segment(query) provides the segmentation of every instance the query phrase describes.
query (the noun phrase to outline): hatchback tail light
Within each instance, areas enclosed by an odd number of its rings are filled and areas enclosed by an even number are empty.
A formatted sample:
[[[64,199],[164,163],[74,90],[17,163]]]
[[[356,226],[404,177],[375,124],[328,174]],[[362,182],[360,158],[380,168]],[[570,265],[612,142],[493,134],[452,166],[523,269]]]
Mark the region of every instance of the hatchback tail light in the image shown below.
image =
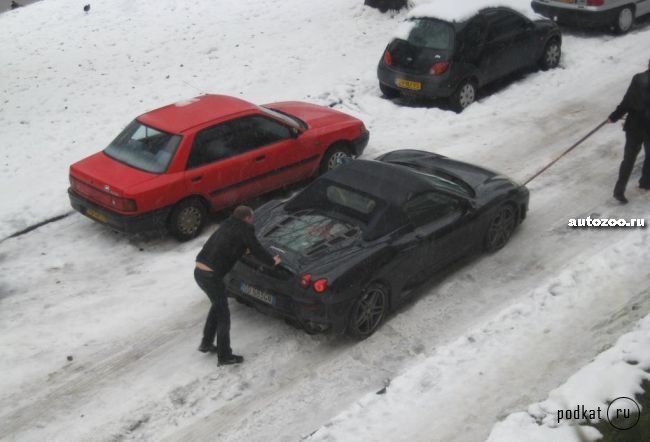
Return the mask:
[[[392,56],[388,50],[385,50],[383,57],[383,60],[386,65],[391,66],[392,64]]]
[[[433,75],[440,75],[447,71],[449,67],[449,62],[447,61],[443,61],[445,62],[437,62],[432,65],[430,69],[430,74]]]
[[[604,4],[604,0],[587,0],[587,6],[603,6]]]

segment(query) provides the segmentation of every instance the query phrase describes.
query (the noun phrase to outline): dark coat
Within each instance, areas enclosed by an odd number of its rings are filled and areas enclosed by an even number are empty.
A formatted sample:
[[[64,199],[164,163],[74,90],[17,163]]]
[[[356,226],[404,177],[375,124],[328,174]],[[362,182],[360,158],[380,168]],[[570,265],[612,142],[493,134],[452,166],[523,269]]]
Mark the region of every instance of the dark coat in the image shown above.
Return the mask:
[[[222,276],[228,273],[235,264],[237,260],[247,252],[247,250],[261,261],[270,265],[275,264],[272,255],[265,250],[256,238],[253,226],[240,219],[231,216],[221,224],[221,226],[213,233],[197,256],[196,261],[204,264],[214,270],[217,275]]]
[[[650,131],[650,71],[646,71],[635,75],[632,80],[622,101],[613,113],[608,117],[612,121],[616,121],[627,114],[627,118],[623,128],[627,132],[632,132],[642,134],[646,131]]]

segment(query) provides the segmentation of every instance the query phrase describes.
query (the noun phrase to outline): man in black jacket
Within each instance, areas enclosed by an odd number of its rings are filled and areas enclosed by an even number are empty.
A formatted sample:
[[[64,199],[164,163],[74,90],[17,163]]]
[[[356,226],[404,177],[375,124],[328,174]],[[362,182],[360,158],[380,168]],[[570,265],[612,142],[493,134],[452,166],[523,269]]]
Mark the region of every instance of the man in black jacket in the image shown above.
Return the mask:
[[[624,194],[626,186],[642,144],[645,151],[645,158],[639,183],[641,189],[650,190],[650,67],[650,60],[648,70],[634,76],[622,101],[609,117],[609,122],[615,122],[627,114],[624,128],[626,135],[626,142],[624,150],[624,157],[619,170],[619,177],[614,189],[614,198],[624,204],[628,202]]]
[[[198,350],[205,353],[217,353],[219,365],[228,364],[234,364],[243,362],[243,357],[232,353],[230,345],[230,315],[225,285],[223,281],[224,276],[230,271],[240,257],[247,253],[251,253],[263,262],[270,265],[276,265],[280,263],[280,257],[269,254],[261,245],[255,236],[253,224],[253,210],[246,206],[239,206],[234,210],[233,215],[223,222],[217,231],[213,233],[197,256],[194,276],[198,285],[208,296],[212,304],[206,320],[203,332],[203,338]],[[217,346],[214,345],[215,333],[217,338]]]

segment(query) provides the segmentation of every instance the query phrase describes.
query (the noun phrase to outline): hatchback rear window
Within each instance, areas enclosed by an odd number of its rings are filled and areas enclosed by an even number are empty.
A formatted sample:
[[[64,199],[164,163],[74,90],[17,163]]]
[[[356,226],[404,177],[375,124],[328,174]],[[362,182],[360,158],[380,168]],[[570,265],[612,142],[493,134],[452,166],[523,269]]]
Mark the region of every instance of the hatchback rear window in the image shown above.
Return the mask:
[[[181,140],[180,136],[167,133],[143,124],[135,120],[126,127],[104,151],[105,154],[114,159],[135,168],[153,173],[162,173],[166,171],[173,156]]]
[[[415,19],[413,26],[408,36],[407,41],[416,46],[432,49],[444,50],[452,48],[454,32],[452,27],[444,21],[428,19]]]

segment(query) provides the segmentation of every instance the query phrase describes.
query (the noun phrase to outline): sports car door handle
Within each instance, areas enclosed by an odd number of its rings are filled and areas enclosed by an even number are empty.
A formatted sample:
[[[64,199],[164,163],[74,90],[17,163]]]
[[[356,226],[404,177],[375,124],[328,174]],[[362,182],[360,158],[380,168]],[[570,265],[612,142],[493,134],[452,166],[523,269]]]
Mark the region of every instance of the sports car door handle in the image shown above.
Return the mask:
[[[256,157],[255,160],[256,162],[260,162],[264,160],[266,158],[265,155],[261,155],[263,156]]]
[[[195,176],[191,178],[191,182],[197,182],[201,181],[202,177],[203,176]]]

